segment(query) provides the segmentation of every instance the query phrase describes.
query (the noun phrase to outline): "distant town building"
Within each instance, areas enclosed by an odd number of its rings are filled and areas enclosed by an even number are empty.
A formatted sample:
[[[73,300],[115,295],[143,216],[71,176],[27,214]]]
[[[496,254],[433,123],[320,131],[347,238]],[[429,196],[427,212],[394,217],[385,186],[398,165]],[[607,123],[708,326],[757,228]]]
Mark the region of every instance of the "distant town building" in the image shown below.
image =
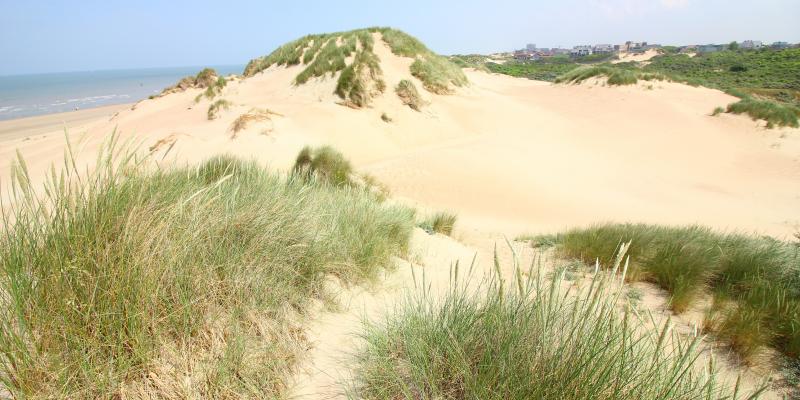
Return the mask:
[[[527,44],[525,49],[531,52],[538,50],[537,49],[536,44]]]
[[[779,42],[773,42],[770,46],[774,49],[785,49],[790,47],[790,44],[787,42],[781,41],[777,41]]]
[[[609,54],[614,52],[614,46],[613,46],[609,44],[599,44],[594,46],[592,50],[594,54],[595,53],[604,54]]]
[[[740,48],[745,49],[757,49],[762,47],[763,45],[761,41],[748,40],[744,40],[740,45]]]
[[[531,57],[527,50],[516,50],[513,55],[514,59],[521,60],[527,60]]]
[[[683,46],[678,49],[680,53],[689,53],[696,52],[698,47],[699,46],[693,45],[686,45],[688,46]]]
[[[722,51],[726,49],[727,45],[706,44],[708,45],[698,45],[697,48],[697,52],[702,53],[710,53]]]
[[[580,46],[576,46],[570,51],[570,55],[575,56],[585,56],[593,54],[592,46],[586,45],[582,45]]]

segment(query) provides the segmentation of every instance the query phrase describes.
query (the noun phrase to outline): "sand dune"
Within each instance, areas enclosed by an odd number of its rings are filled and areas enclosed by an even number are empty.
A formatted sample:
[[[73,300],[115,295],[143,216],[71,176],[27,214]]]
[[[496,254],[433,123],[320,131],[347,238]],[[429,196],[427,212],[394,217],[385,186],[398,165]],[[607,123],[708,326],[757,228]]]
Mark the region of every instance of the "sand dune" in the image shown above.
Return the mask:
[[[655,49],[649,49],[642,53],[621,53],[619,59],[611,61],[613,63],[630,62],[648,62],[652,58],[658,55],[659,51]]]
[[[208,100],[194,101],[201,89],[193,89],[130,105],[110,118],[108,114],[71,124],[69,135],[82,162],[90,165],[101,143],[115,131],[161,162],[194,162],[222,152],[255,158],[280,170],[290,168],[298,151],[306,144],[330,144],[346,154],[360,171],[372,174],[389,187],[395,197],[430,210],[446,209],[459,213],[459,237],[468,247],[433,236],[415,247],[426,249],[422,261],[444,265],[457,258],[467,262],[477,248],[483,261],[490,264],[492,243],[523,232],[536,233],[607,221],[625,221],[676,224],[700,223],[722,229],[752,231],[784,237],[798,229],[800,214],[800,129],[766,129],[745,117],[732,115],[708,116],[712,109],[737,100],[719,91],[663,82],[611,88],[598,79],[579,85],[558,85],[468,70],[470,85],[444,97],[423,91],[421,82],[409,74],[410,59],[396,56],[379,40],[374,49],[379,58],[388,90],[365,110],[341,106],[333,92],[337,81],[329,76],[298,87],[291,82],[303,67],[272,67],[254,77],[232,80],[219,95],[233,104],[212,121],[207,119]],[[55,117],[3,122],[0,138],[0,167],[4,174],[0,190],[7,195],[6,174],[18,149],[23,155],[34,180],[43,180],[48,167],[62,159],[64,144],[61,120]],[[360,311],[354,308],[346,315],[324,314],[312,324],[311,338],[322,350],[310,355],[312,368],[298,380],[309,379],[297,394],[308,394],[336,380],[318,370],[334,363],[332,349],[340,350]],[[411,79],[429,104],[418,113],[403,104],[392,90],[401,79]],[[236,119],[254,108],[271,110],[270,120],[256,121],[234,135],[231,127]],[[352,293],[354,305],[374,306],[371,293]],[[388,279],[400,286],[408,283],[407,275]],[[35,137],[27,134],[28,125],[37,127]],[[387,123],[380,118],[384,112],[393,120]]]
[[[744,116],[708,116],[711,110],[736,99],[718,91],[665,82],[627,87],[605,87],[600,81],[574,86],[557,85],[467,70],[471,85],[448,97],[421,92],[430,105],[418,113],[403,105],[391,89],[402,79],[411,79],[421,88],[422,84],[407,72],[411,59],[394,56],[381,41],[375,52],[380,56],[388,90],[368,108],[359,110],[341,106],[333,92],[336,80],[328,77],[297,87],[291,81],[302,67],[272,68],[251,78],[231,82],[220,95],[234,104],[211,122],[206,117],[209,100],[193,103],[199,89],[144,101],[108,120],[99,120],[69,132],[87,159],[92,159],[98,144],[116,128],[123,138],[135,138],[146,150],[160,141],[176,145],[153,147],[159,159],[169,147],[168,159],[195,161],[223,151],[250,156],[286,170],[304,144],[331,144],[345,153],[359,169],[374,174],[398,196],[428,207],[455,210],[472,227],[511,234],[527,231],[547,231],[602,221],[637,221],[659,223],[700,223],[724,229],[754,231],[785,237],[798,226],[800,203],[800,135],[796,129],[766,130]],[[54,126],[51,134],[26,140],[14,136],[3,137],[0,146],[1,169],[7,171],[16,148],[25,156],[33,174],[41,177],[47,166],[61,157],[63,144],[62,126]],[[269,109],[277,113],[267,127],[254,124],[232,138],[230,127],[235,118],[254,107]],[[393,120],[390,124],[380,120],[384,112]]]

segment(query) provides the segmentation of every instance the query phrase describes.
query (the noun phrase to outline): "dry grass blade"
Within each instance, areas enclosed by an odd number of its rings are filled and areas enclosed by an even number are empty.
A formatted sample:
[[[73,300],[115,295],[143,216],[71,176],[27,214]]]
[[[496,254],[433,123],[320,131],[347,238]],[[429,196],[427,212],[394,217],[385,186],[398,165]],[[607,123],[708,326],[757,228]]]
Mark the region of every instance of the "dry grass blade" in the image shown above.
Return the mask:
[[[246,113],[239,116],[232,124],[230,128],[232,132],[232,138],[236,138],[237,134],[241,131],[247,128],[250,124],[267,121],[271,121],[271,116],[282,116],[282,115],[268,109],[254,108]]]

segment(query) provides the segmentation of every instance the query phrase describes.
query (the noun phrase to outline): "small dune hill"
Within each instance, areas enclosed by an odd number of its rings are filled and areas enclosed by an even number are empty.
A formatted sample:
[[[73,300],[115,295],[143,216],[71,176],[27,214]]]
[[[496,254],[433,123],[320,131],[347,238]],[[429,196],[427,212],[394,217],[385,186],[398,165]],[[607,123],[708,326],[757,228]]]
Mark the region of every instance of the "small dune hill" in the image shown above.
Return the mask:
[[[164,89],[161,94],[162,96],[167,94],[186,91],[187,89],[194,88],[205,89],[219,85],[221,79],[224,83],[224,78],[220,76],[214,68],[205,68],[198,73],[197,75],[184,77],[179,82],[174,85]]]
[[[251,60],[247,65],[244,72],[245,77],[253,76],[272,67],[289,67],[298,66],[302,68],[292,81],[296,85],[303,85],[316,78],[322,78],[328,75],[336,78],[335,94],[342,100],[343,104],[356,108],[368,106],[374,98],[386,92],[387,80],[381,65],[382,61],[375,48],[376,40],[386,44],[394,55],[413,59],[408,68],[408,73],[421,81],[423,87],[431,93],[440,94],[451,94],[456,87],[463,87],[469,82],[461,69],[446,58],[435,54],[416,38],[396,29],[388,28],[368,28],[336,33],[308,35],[283,45],[268,55]]]

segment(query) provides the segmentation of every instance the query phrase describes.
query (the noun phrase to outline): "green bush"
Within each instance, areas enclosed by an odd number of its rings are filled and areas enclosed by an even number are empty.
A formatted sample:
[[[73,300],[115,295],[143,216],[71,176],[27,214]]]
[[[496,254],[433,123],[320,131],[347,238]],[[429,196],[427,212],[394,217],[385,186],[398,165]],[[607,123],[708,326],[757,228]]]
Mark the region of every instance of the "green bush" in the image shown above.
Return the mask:
[[[362,191],[285,179],[255,164],[228,156],[215,158],[197,167],[182,167],[168,170],[146,167],[131,155],[113,156],[120,153],[112,148],[103,153],[95,173],[80,177],[71,169],[52,177],[45,190],[35,192],[21,162],[14,170],[16,199],[7,207],[0,242],[0,325],[0,379],[5,393],[16,398],[89,398],[154,397],[255,398],[284,396],[289,377],[307,346],[300,323],[311,299],[328,299],[323,283],[327,275],[335,275],[347,283],[376,278],[380,268],[391,265],[391,256],[406,253],[415,214],[405,207],[382,205]]]

